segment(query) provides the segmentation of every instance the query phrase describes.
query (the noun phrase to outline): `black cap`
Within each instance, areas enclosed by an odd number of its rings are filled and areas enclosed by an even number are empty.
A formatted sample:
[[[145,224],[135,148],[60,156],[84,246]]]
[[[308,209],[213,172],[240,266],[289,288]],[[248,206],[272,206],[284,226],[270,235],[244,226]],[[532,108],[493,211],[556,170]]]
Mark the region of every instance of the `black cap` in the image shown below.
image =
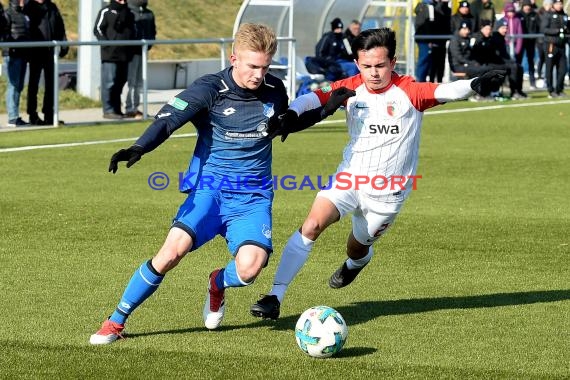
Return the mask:
[[[494,29],[497,30],[502,27],[504,26],[507,27],[508,25],[508,20],[504,17],[496,22],[495,25]]]
[[[343,24],[340,18],[335,18],[331,23],[331,30],[334,30],[338,28],[343,28]]]
[[[462,21],[460,25],[459,24],[459,29],[467,28],[471,30],[472,29],[471,22],[469,21]]]
[[[480,22],[480,27],[482,28],[486,26],[491,26],[491,24],[492,24],[490,20],[486,19],[482,19]]]
[[[469,8],[470,7],[470,3],[467,1],[461,1],[459,4],[460,9],[461,7],[465,7]]]

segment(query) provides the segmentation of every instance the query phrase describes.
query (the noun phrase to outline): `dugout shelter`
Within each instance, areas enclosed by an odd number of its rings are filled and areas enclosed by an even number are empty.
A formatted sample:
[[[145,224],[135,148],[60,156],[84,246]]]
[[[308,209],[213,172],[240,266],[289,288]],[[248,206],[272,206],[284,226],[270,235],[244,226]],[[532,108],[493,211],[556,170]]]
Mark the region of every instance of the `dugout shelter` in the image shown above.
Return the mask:
[[[268,25],[274,29],[279,37],[294,38],[296,42],[280,43],[276,56],[283,65],[290,63],[291,72],[303,73],[303,68],[298,66],[303,65],[304,57],[315,55],[315,46],[323,33],[330,31],[330,22],[337,17],[341,18],[346,28],[353,18],[362,22],[362,30],[381,27],[389,27],[396,32],[397,46],[398,72],[413,75],[414,71],[413,8],[416,3],[412,0],[388,0],[384,1],[364,0],[244,0],[234,22],[234,35],[241,23],[248,22],[263,23]]]

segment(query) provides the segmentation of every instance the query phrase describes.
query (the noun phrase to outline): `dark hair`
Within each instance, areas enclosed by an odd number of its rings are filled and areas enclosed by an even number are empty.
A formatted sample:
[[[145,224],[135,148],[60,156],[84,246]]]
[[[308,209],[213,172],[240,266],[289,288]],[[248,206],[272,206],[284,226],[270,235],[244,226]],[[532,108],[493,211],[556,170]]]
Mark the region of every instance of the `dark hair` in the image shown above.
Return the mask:
[[[354,40],[351,46],[355,58],[358,58],[358,52],[361,50],[369,50],[378,47],[385,47],[388,51],[388,56],[391,60],[395,57],[396,51],[396,43],[395,32],[389,28],[383,27],[385,28],[373,29],[368,29],[360,33]]]

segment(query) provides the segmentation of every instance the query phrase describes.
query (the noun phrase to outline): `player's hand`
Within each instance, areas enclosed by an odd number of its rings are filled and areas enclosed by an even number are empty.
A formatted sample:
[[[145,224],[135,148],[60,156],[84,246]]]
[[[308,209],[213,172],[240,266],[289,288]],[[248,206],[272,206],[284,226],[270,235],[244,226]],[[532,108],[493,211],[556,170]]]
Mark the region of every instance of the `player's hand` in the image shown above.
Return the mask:
[[[122,161],[127,161],[126,167],[129,168],[133,165],[138,161],[139,161],[144,153],[143,148],[138,146],[134,145],[126,149],[122,149],[117,152],[112,156],[109,167],[109,172],[115,173],[118,169],[118,163]]]
[[[482,96],[488,96],[491,92],[498,91],[505,80],[506,74],[506,70],[491,70],[474,79],[471,83],[471,88],[478,94]]]
[[[349,98],[356,95],[355,91],[349,89],[345,87],[340,87],[332,92],[329,99],[323,108],[321,115],[323,119],[335,113],[338,108]]]
[[[272,139],[279,135],[281,136],[281,142],[285,141],[289,133],[292,128],[291,126],[298,122],[299,117],[295,111],[288,109],[286,112],[273,119],[269,124],[267,131],[267,137]]]

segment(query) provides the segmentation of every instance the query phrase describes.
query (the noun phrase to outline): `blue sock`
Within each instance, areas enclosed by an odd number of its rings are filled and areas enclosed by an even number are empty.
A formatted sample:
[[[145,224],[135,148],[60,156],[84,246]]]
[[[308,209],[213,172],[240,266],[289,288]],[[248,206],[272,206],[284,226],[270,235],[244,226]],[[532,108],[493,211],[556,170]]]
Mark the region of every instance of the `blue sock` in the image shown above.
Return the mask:
[[[153,294],[165,276],[160,274],[152,267],[151,260],[149,260],[141,265],[135,272],[131,278],[128,284],[116,309],[109,319],[114,322],[124,324],[129,315],[143,302],[151,295]]]
[[[216,279],[216,283],[218,286],[223,283],[223,288],[232,287],[241,287],[246,286],[252,283],[253,281],[248,283],[244,282],[239,276],[237,272],[235,260],[231,260],[224,269],[220,271]]]

